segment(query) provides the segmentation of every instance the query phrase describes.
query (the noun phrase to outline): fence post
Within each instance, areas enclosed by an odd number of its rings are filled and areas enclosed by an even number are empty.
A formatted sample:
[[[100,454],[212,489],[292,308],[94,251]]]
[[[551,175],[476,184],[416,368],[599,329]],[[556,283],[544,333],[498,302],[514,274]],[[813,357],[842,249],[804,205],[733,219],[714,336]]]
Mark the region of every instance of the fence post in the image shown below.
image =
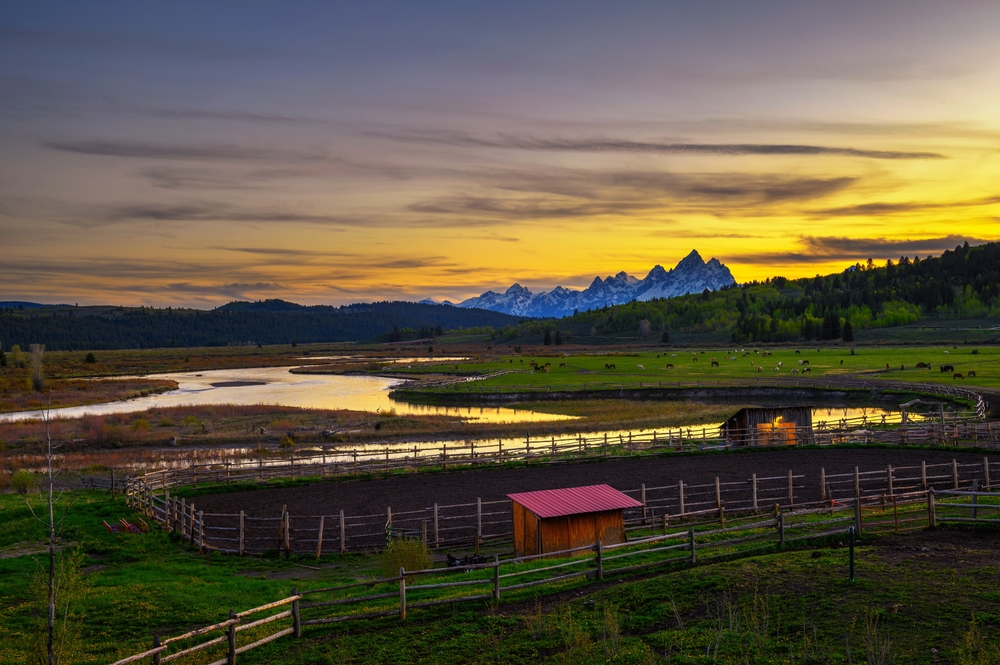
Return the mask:
[[[320,519],[318,535],[317,544],[316,556],[317,560],[321,558],[323,536],[325,523],[325,516],[321,516]]]
[[[646,487],[644,483],[641,483],[641,494],[642,512],[643,526],[647,526],[647,518],[646,495]]]
[[[204,555],[204,512],[199,510],[198,514],[199,532],[198,539],[199,553]]]
[[[439,547],[439,521],[438,517],[439,513],[438,508],[438,504],[434,502],[433,511],[433,520],[434,542],[435,548]]]
[[[239,531],[239,556],[244,556],[245,530],[245,512],[241,510],[240,514]]]
[[[187,506],[185,498],[181,498],[180,503],[180,533],[182,541],[185,538],[186,534]]]
[[[346,528],[344,511],[340,509],[339,514],[339,523],[340,539],[339,537],[340,545],[340,553],[345,555],[346,549]]]
[[[164,527],[168,532],[172,530],[172,513],[171,511],[172,501],[169,490],[166,490],[164,494]]]
[[[888,493],[890,497],[894,496],[893,477],[893,470],[891,465],[887,465],[887,479]]]
[[[284,538],[284,546],[286,558],[287,560],[290,556],[291,550],[290,527],[290,515],[286,510],[284,517],[285,517]]]
[[[794,504],[794,493],[793,474],[792,470],[788,470],[788,505],[790,506]]]
[[[983,460],[984,474],[984,486],[983,491],[990,491],[990,487],[989,464],[988,457],[984,456]]]
[[[598,581],[603,580],[603,563],[602,550],[603,548],[602,543],[600,540],[595,544],[596,551],[597,579]]]
[[[826,485],[826,479],[825,468],[821,468],[820,478],[821,492],[821,500],[825,502],[827,498]]]
[[[292,601],[292,609],[291,607],[293,623],[293,636],[297,638],[301,638],[301,628],[300,611],[299,600],[297,599]],[[293,597],[298,595],[296,587],[292,587],[291,594]]]
[[[189,531],[190,541],[193,545],[195,541],[195,522],[196,516],[194,503],[192,502],[188,507],[190,512]]]
[[[755,514],[759,513],[758,512],[758,499],[757,474],[753,472],[752,477],[752,508]]]
[[[476,527],[476,531],[475,554],[479,556],[482,537],[482,507],[481,498],[477,496],[476,518],[477,522]]]
[[[717,507],[720,511],[722,510],[721,487],[720,478],[717,476],[715,479],[715,487],[716,501]]]
[[[783,547],[785,539],[785,515],[781,513],[779,508],[779,512],[777,518],[777,523],[779,539],[779,547]]]
[[[153,665],[160,665],[161,660],[160,651],[152,655],[152,661]],[[161,647],[160,641],[160,637],[154,635],[153,640],[153,648],[155,649]]]
[[[500,574],[499,570],[500,564],[498,555],[494,553],[493,562],[493,597],[494,601],[499,601],[500,597]]]
[[[960,490],[959,479],[959,474],[958,470],[957,459],[953,458],[952,467],[952,471],[954,487],[954,490]]]
[[[236,614],[234,610],[230,608],[229,615],[230,624],[227,629],[228,646],[227,663],[229,665],[235,665],[236,661]]]
[[[690,561],[692,564],[696,562],[697,557],[696,550],[695,529],[692,525],[689,530],[690,554]]]
[[[668,521],[668,516],[665,511],[662,517],[662,523],[663,535],[667,535]]]
[[[861,537],[862,529],[862,518],[860,498],[855,501],[855,532],[859,538]]]
[[[724,529],[725,527],[725,510],[724,506],[723,506],[719,508],[720,523],[720,527]]]
[[[975,520],[977,517],[977,511],[978,497],[975,493],[979,491],[978,480],[973,479],[972,484],[972,492],[974,493],[971,497],[971,512],[970,517]]]
[[[679,505],[680,519],[682,520],[685,513],[684,486],[683,480],[678,482],[679,496]]]
[[[928,492],[928,514],[929,526],[932,528],[936,527],[936,516],[935,493],[932,487]]]
[[[860,504],[861,495],[860,480],[859,467],[856,466],[854,475],[855,485],[855,497],[856,503]],[[860,535],[860,530],[858,530],[858,534]]]
[[[922,461],[921,466],[921,475],[922,489],[927,492],[928,489],[928,485],[926,469],[926,461]]]
[[[406,584],[405,571],[403,567],[400,567],[399,572],[399,616],[401,621],[406,619]]]

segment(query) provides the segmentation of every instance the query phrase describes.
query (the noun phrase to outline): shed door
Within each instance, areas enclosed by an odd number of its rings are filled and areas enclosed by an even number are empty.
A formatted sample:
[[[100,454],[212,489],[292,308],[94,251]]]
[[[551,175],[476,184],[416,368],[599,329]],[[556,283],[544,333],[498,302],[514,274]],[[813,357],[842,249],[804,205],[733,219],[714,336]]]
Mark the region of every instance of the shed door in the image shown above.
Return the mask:
[[[539,521],[538,517],[528,510],[524,508],[524,554],[527,555],[540,553],[539,546]]]

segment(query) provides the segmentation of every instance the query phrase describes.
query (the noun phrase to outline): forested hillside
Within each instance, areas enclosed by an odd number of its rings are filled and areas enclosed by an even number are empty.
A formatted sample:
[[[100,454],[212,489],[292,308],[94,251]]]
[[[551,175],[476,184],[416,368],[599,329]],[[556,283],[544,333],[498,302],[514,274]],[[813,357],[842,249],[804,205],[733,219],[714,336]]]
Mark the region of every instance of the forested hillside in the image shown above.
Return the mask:
[[[843,338],[852,341],[853,331],[909,324],[923,318],[1000,318],[1000,242],[975,247],[961,246],[936,258],[903,258],[878,267],[872,263],[854,265],[840,274],[793,280],[778,277],[696,295],[627,304],[583,313],[559,322],[559,327],[593,335],[611,334],[656,335],[678,331],[730,331],[732,342],[741,343]],[[536,328],[539,324],[526,324],[520,330]]]
[[[0,312],[0,344],[9,349],[14,344],[42,343],[50,350],[84,350],[210,346],[237,344],[259,344],[328,342],[365,340],[392,333],[394,329],[450,329],[477,327],[496,327],[515,324],[524,319],[490,311],[402,302],[385,302],[334,307],[326,306],[306,307],[282,301],[265,301],[260,303],[232,303],[212,311],[140,308],[59,308],[22,310],[8,308]]]

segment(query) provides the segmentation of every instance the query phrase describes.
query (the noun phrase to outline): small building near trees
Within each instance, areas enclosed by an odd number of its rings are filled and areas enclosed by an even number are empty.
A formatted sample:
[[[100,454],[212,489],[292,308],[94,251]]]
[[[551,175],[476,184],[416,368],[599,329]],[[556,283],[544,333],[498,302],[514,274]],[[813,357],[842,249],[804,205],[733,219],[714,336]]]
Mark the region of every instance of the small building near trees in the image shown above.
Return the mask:
[[[813,442],[812,425],[812,408],[807,406],[795,407],[753,407],[741,409],[724,423],[721,429],[728,444],[751,446],[791,445]]]

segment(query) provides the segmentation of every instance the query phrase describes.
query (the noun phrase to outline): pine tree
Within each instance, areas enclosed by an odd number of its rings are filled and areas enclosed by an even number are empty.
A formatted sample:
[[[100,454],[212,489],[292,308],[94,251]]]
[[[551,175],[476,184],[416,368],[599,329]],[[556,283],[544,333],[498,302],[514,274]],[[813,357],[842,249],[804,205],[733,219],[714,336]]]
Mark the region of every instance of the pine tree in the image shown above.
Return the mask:
[[[547,346],[547,345],[551,345],[552,341],[550,331],[546,330],[544,334],[543,340],[543,344]]]
[[[845,321],[842,332],[842,337],[843,341],[848,342],[853,342],[854,340],[853,328],[850,321]]]
[[[555,335],[555,345],[562,345],[563,341],[562,338],[561,333],[557,328]]]

